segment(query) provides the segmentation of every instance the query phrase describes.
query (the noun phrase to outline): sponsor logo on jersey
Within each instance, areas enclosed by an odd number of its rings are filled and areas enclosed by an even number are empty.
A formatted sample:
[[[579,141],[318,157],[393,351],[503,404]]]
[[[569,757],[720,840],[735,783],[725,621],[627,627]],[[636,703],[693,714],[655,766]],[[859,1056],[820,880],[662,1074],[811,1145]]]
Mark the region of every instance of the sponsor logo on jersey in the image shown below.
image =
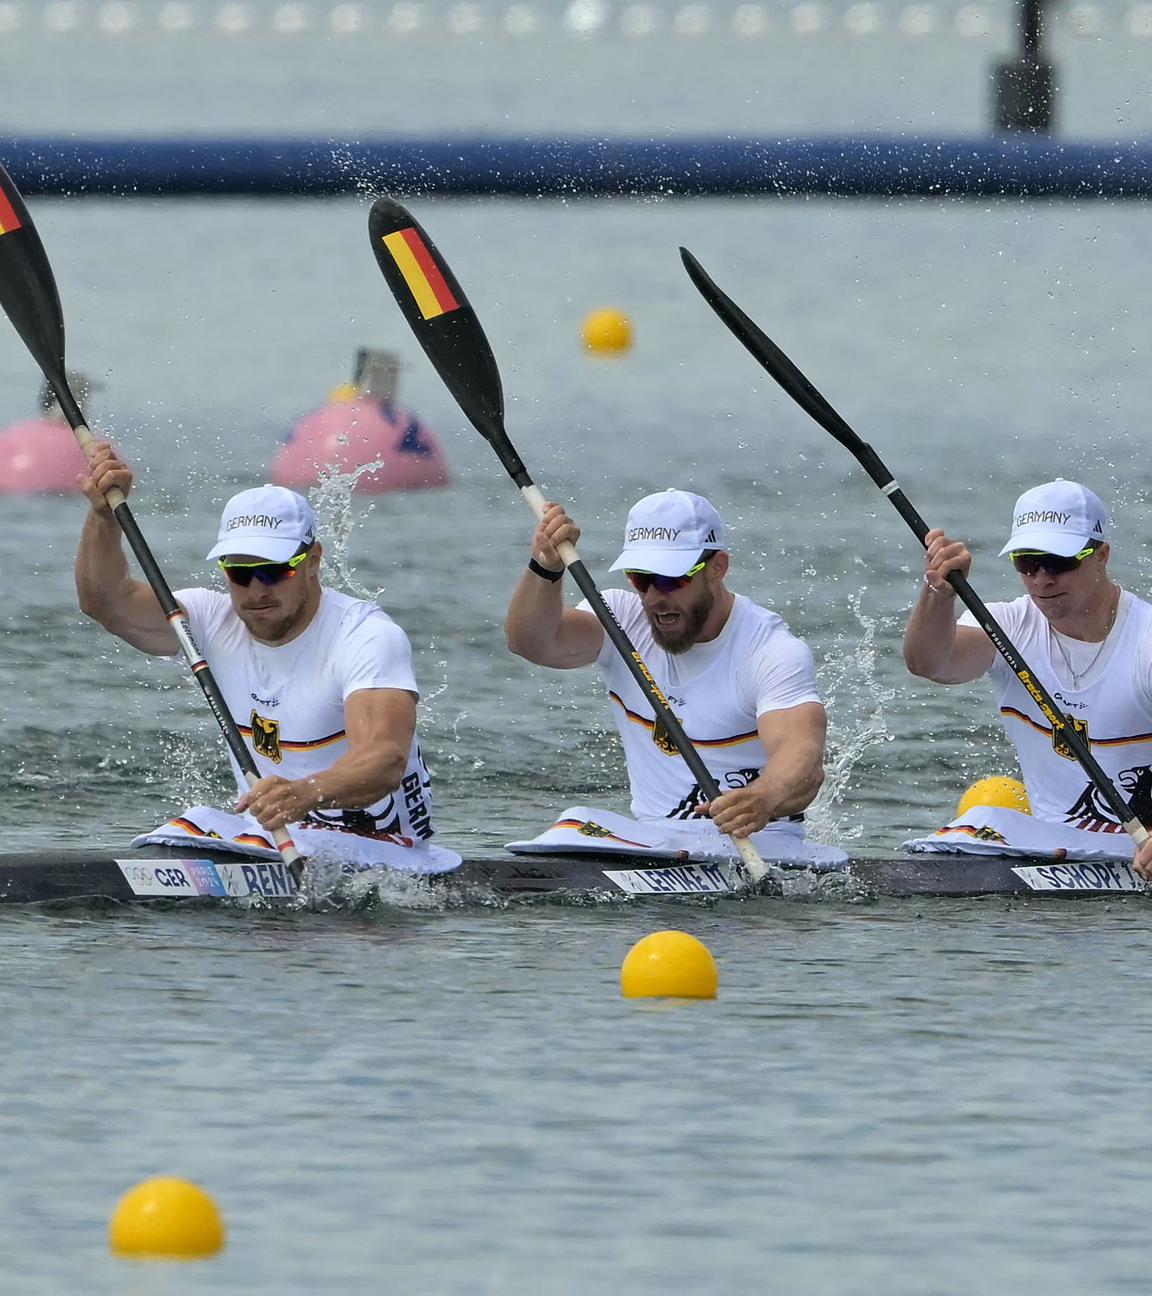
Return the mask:
[[[1088,710],[1088,703],[1067,698],[1060,692],[1058,691],[1053,694],[1053,698],[1063,706],[1084,710]]]

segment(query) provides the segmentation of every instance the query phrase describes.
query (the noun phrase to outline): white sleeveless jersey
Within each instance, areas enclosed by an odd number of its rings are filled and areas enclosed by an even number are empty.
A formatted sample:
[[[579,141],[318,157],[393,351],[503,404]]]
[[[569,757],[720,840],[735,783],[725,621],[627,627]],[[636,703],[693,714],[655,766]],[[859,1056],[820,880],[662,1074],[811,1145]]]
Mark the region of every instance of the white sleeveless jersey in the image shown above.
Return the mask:
[[[756,728],[758,715],[820,700],[816,691],[813,657],[806,645],[792,635],[780,617],[737,594],[726,625],[716,640],[696,645],[683,654],[669,654],[655,643],[640,597],[631,591],[605,590],[604,597],[723,792],[749,784],[759,775],[767,757]],[[632,796],[631,811],[638,819],[691,818],[694,807],[707,799],[662,726],[655,722],[653,709],[607,636],[597,661],[604,675],[627,761]]]
[[[990,610],[1040,681],[1089,742],[1092,754],[1142,820],[1152,821],[1152,605],[1122,591],[1115,624],[1106,642],[1077,689],[1055,643],[1055,632],[1029,597],[990,605]],[[1093,831],[1122,832],[1122,826],[1076,760],[999,653],[989,673],[998,690],[1000,714],[1006,731],[1015,746],[1034,817]],[[1065,650],[1075,666],[1087,666],[1100,645],[1083,645],[1064,638]],[[967,611],[960,619],[960,625],[977,624]]]
[[[261,775],[298,779],[327,770],[348,751],[344,712],[345,698],[359,689],[397,689],[417,694],[409,642],[402,628],[376,605],[324,587],[318,612],[305,631],[287,644],[271,647],[253,639],[233,610],[228,595],[205,589],[185,589],[175,595],[187,612],[193,639],[204,655]],[[415,736],[399,790],[364,809],[339,810],[329,807],[313,812],[305,822],[367,835],[384,833],[426,840],[433,835],[430,779]],[[235,761],[231,760],[240,792],[248,785]]]

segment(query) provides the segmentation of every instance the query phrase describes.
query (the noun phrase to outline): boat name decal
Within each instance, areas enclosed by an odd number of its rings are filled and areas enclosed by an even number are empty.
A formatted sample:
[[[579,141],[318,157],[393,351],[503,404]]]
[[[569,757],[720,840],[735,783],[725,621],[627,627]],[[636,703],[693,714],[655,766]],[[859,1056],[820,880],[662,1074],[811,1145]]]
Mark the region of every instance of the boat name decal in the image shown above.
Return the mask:
[[[1107,861],[1083,861],[1050,865],[1013,867],[1012,872],[1022,879],[1031,890],[1042,891],[1137,891],[1145,889],[1143,884],[1127,863]]]
[[[603,874],[625,891],[634,894],[678,894],[725,893],[731,890],[722,864],[693,863],[668,867],[627,870],[605,870]]]
[[[136,896],[242,897],[251,895],[280,898],[295,895],[296,889],[285,863],[275,860],[229,863],[196,859],[164,860],[136,860],[120,859],[115,862]]]

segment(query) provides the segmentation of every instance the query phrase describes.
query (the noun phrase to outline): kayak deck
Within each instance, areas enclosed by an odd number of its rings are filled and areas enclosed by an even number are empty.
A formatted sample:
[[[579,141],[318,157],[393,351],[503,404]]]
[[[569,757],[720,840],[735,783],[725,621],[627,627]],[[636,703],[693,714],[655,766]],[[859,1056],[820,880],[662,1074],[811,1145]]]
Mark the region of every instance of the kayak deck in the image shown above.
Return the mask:
[[[0,855],[0,905],[97,900],[137,903],[160,900],[252,898],[277,902],[294,901],[296,891],[283,864],[228,853],[169,847],[150,847],[139,850],[50,850]],[[814,874],[804,869],[777,869],[761,889],[766,894],[791,891],[793,878],[799,891],[805,881],[831,895],[972,897],[994,895],[1098,895],[1139,892],[1145,889],[1126,864],[1114,862],[1062,863],[1038,857],[923,855],[853,859],[843,873]],[[587,893],[599,896],[720,896],[733,893],[732,877],[724,865],[643,860],[624,855],[503,855],[468,859],[451,873],[419,877],[403,874],[385,875],[449,893],[487,892],[502,897]],[[329,870],[328,881],[338,881],[338,870]]]

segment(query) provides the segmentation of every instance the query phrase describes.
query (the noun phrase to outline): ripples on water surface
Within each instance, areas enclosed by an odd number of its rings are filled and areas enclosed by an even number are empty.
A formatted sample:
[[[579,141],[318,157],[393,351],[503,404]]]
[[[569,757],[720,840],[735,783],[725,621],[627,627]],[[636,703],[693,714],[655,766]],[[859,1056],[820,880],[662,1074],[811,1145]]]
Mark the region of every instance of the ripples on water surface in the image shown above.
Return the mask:
[[[1139,1292],[1146,1290],[1148,918],[1143,903],[806,902],[437,908],[400,892],[357,914],[13,913],[1,915],[6,1290],[23,1293],[556,1293],[768,1290],[855,1294]],[[1118,578],[1147,590],[1148,209],[1131,205],[819,203],[438,203],[413,201],[478,307],[504,374],[510,433],[547,493],[573,503],[591,571],[606,573],[630,501],[672,483],[704,491],[731,522],[737,588],[779,609],[815,649],[832,716],[834,775],[815,822],[822,837],[879,852],[937,821],[971,778],[1009,768],[983,689],[933,690],[904,676],[897,641],[919,570],[914,539],[841,448],[789,403],[718,324],[683,275],[675,249],[685,243],[889,461],[922,514],[975,542],[975,585],[988,599],[1010,594],[1013,577],[993,557],[1018,490],[1056,472],[1084,478],[1115,503]],[[621,761],[592,675],[540,673],[503,653],[499,621],[532,528],[527,510],[414,347],[368,252],[365,202],[36,204],[65,304],[71,362],[105,382],[90,411],[141,467],[136,515],[175,587],[201,578],[222,499],[263,476],[279,436],[341,378],[362,343],[404,351],[403,398],[443,434],[457,479],[448,491],[362,502],[335,580],[379,596],[411,634],[425,697],[422,720],[447,840],[469,851],[533,830],[569,800],[624,802]],[[19,130],[579,130],[980,129],[988,61],[1005,46],[1006,20],[989,39],[768,41],[554,42],[518,73],[504,43],[435,45],[438,91],[427,90],[428,45],[342,46],[347,76],[318,74],[332,42],[182,46],[174,36],[99,36],[95,25],[33,39],[41,10],[3,8],[7,124]],[[117,648],[75,613],[69,569],[82,512],[77,500],[0,500],[5,606],[0,668],[6,847],[116,840],[187,802],[226,795],[219,741],[183,671]],[[106,1258],[102,1233],[118,1193],[151,1173],[188,1174],[216,1192],[233,1232],[222,1260],[185,1269],[129,1269]],[[1069,130],[1147,129],[1142,46],[1117,7],[1099,40],[1059,36]],[[694,930],[721,961],[716,1004],[636,1005],[618,999],[616,969],[633,941],[663,925]],[[597,366],[578,353],[580,320],[605,303],[632,314],[637,346],[623,363]],[[0,338],[0,403],[12,419],[31,408],[37,377],[15,337]]]

